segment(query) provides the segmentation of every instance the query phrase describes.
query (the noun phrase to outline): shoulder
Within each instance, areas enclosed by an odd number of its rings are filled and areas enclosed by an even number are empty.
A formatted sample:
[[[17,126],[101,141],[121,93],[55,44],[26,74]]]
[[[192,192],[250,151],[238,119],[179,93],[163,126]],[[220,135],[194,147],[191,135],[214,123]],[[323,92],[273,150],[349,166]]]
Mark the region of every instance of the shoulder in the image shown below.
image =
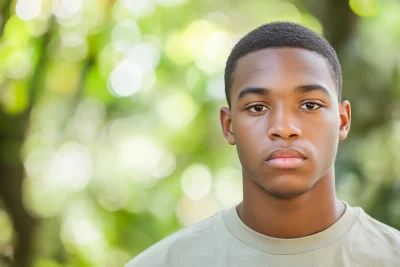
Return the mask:
[[[206,219],[196,224],[182,229],[161,240],[141,253],[128,263],[124,267],[137,267],[141,266],[154,267],[166,267],[173,266],[174,260],[178,258],[179,254],[185,251],[185,254],[190,253],[191,248],[197,247],[202,244],[206,246],[212,241],[216,231],[220,231],[221,225],[222,227],[221,211]]]
[[[388,244],[395,244],[400,247],[400,231],[375,219],[366,213],[361,209],[361,213],[359,219],[360,225],[364,232],[370,236],[371,238],[375,238],[384,241],[388,242]]]
[[[382,263],[383,262],[389,263],[384,266],[391,266],[392,261],[400,259],[400,231],[373,218],[369,215],[361,208],[357,207],[359,211],[358,220],[349,234],[347,239],[349,247],[348,247],[352,252],[353,256],[356,254],[365,258],[365,259],[378,260]]]

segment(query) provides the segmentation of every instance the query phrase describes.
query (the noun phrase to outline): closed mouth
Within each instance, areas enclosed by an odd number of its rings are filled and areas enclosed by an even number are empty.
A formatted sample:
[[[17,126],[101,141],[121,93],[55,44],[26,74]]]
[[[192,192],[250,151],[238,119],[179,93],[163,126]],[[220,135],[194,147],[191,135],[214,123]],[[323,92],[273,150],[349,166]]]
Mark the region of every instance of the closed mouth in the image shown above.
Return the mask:
[[[302,152],[297,149],[293,148],[279,148],[271,152],[269,156],[265,161],[266,163],[272,167],[280,169],[293,169],[298,167],[302,165],[307,159]]]

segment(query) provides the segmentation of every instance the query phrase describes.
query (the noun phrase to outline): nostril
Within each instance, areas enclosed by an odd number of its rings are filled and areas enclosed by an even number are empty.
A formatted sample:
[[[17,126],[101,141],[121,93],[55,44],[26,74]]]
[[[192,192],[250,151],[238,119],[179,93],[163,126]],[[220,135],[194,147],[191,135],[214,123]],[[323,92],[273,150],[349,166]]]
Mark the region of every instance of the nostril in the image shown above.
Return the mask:
[[[276,133],[272,133],[271,136],[277,138],[291,138],[298,137],[299,135],[295,133],[294,134],[290,134],[290,135],[285,137],[285,135],[278,134]]]

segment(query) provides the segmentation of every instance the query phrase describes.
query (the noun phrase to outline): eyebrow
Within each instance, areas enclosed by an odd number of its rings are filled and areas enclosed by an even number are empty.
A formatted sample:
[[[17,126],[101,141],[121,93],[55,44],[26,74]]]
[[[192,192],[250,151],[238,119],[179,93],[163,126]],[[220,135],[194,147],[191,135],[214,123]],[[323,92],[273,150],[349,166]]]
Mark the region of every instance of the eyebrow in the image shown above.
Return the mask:
[[[320,85],[316,84],[313,84],[309,85],[302,85],[295,88],[295,93],[301,94],[308,93],[314,91],[319,91],[327,95],[328,96],[330,96],[330,94],[328,90],[324,87]]]
[[[308,93],[314,91],[318,91],[322,92],[328,96],[330,96],[330,94],[328,90],[324,87],[320,85],[316,84],[311,84],[309,85],[303,85],[297,86],[293,91],[297,94],[303,94]],[[242,98],[247,95],[261,95],[266,96],[271,94],[271,90],[266,88],[250,87],[248,87],[239,92],[238,99],[239,100]]]
[[[270,89],[264,88],[250,87],[248,87],[239,92],[238,99],[238,100],[242,98],[247,95],[253,95],[251,94],[260,95],[269,95],[270,93]]]

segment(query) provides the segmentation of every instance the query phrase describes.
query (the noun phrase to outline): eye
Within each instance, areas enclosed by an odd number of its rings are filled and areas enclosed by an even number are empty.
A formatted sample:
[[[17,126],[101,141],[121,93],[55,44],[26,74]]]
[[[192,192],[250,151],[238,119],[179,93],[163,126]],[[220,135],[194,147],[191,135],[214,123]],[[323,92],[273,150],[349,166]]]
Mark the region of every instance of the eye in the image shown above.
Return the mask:
[[[301,109],[310,110],[316,110],[322,107],[322,105],[312,102],[308,102],[304,104],[300,107],[305,107],[303,108]]]
[[[267,110],[267,107],[262,105],[257,104],[259,105],[254,105],[246,109],[253,113],[258,113],[263,112]]]

